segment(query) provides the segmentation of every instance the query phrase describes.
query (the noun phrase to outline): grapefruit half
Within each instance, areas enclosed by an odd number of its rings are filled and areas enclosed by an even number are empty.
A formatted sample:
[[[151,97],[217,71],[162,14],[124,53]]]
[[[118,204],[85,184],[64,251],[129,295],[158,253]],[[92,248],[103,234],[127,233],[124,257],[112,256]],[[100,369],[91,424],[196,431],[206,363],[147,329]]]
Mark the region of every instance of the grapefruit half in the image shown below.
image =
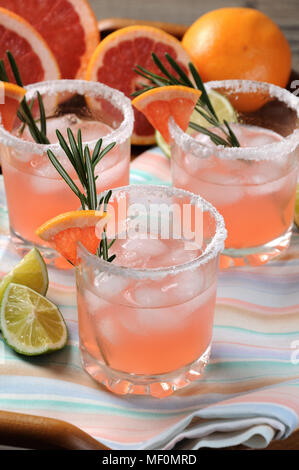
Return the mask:
[[[9,80],[14,82],[14,78],[9,65],[6,55],[8,49],[13,55],[16,61],[24,85],[45,80],[52,80],[60,78],[60,71],[56,60],[46,43],[40,35],[26,20],[6,9],[0,7],[0,56],[4,61]]]
[[[86,77],[88,80],[99,81],[119,90],[123,92],[126,96],[130,97],[133,92],[141,88],[146,81],[133,70],[137,64],[153,72],[162,74],[153,62],[151,55],[153,51],[159,58],[167,69],[172,70],[165,57],[165,53],[169,53],[189,76],[188,64],[191,60],[178,39],[157,28],[146,26],[135,25],[123,28],[107,36],[98,46],[95,51],[89,64]],[[134,131],[132,137],[132,143],[139,145],[147,145],[155,142],[155,135],[153,127],[146,118],[139,110],[135,109],[135,122]],[[177,74],[172,71],[173,75]]]
[[[10,10],[27,20],[40,34],[44,39],[55,56],[61,71],[62,78],[68,79],[75,78],[84,78],[85,76],[87,65],[95,49],[99,42],[99,32],[96,18],[91,8],[86,0],[0,0],[0,6]]]

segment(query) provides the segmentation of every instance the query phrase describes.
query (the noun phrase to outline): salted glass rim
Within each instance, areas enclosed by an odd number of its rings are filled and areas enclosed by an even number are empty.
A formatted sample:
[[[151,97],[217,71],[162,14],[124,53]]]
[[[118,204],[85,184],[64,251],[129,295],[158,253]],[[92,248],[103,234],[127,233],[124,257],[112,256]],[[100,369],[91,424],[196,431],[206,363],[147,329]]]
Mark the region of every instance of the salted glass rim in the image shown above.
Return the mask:
[[[126,141],[132,135],[134,120],[134,115],[130,99],[126,97],[123,93],[104,84],[103,83],[83,80],[74,80],[62,79],[60,80],[49,80],[32,84],[25,87],[27,91],[26,96],[28,100],[32,99],[37,91],[42,95],[47,94],[51,96],[58,92],[64,92],[77,93],[82,95],[87,93],[92,97],[96,97],[100,96],[108,100],[118,109],[122,112],[124,118],[119,127],[108,134],[102,137],[104,147],[113,142],[120,144]],[[40,144],[24,140],[14,135],[3,127],[0,115],[0,143],[6,146],[12,147],[20,152],[36,154],[43,154],[50,150],[55,154],[61,156],[65,154],[58,143],[52,144]],[[95,147],[98,139],[88,141],[84,141],[83,144],[88,145],[91,150]]]
[[[169,129],[172,142],[174,142],[185,151],[201,158],[213,155],[219,158],[228,159],[259,160],[273,160],[290,153],[294,151],[299,144],[299,129],[295,129],[291,134],[277,142],[263,145],[258,147],[226,147],[221,145],[203,144],[201,143],[185,132],[177,125],[172,117],[169,120]],[[249,92],[264,91],[269,93],[270,97],[276,98],[286,104],[297,113],[299,119],[299,98],[287,90],[275,85],[269,83],[249,80],[221,80],[205,82],[205,86],[207,90],[222,88],[236,92]]]
[[[92,254],[79,242],[78,244],[79,254],[88,265],[103,272],[107,272],[114,275],[137,279],[159,279],[170,275],[197,268],[214,258],[224,249],[224,244],[227,234],[223,217],[212,204],[201,197],[190,192],[182,189],[160,185],[140,185],[134,184],[112,189],[112,194],[142,190],[150,193],[153,191],[162,192],[167,195],[182,196],[186,196],[190,198],[190,204],[196,205],[204,211],[208,211],[213,217],[216,223],[215,232],[212,239],[200,256],[183,264],[176,265],[168,267],[154,268],[135,268],[122,266],[110,263]],[[107,193],[106,190],[103,194]]]

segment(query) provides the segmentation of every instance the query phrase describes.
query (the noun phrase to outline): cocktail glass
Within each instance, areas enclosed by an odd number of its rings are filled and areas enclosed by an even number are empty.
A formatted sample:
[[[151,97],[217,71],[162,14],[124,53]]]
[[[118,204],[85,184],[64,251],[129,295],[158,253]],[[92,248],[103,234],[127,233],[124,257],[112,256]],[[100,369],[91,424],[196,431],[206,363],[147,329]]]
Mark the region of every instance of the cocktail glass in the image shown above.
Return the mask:
[[[115,141],[115,147],[100,162],[96,167],[97,183],[97,192],[100,193],[106,189],[129,183],[130,142],[133,125],[133,114],[130,101],[120,92],[102,84],[78,80],[61,80],[38,83],[28,86],[26,96],[28,103],[37,96],[37,90],[42,95],[47,118],[47,135],[52,145],[38,144],[34,142],[27,128],[22,129],[22,124],[17,117],[12,132],[7,132],[1,125],[0,130],[0,149],[10,225],[11,236],[17,248],[24,254],[33,244],[38,246],[47,260],[57,262],[57,253],[46,245],[41,245],[41,241],[35,234],[35,230],[43,223],[58,214],[78,208],[78,199],[62,179],[47,157],[47,150],[52,150],[79,187],[80,183],[76,179],[75,173],[59,144],[56,134],[56,128],[67,138],[67,127],[71,128],[76,138],[78,129],[81,128],[83,141],[92,151],[99,138],[103,138],[102,148]],[[34,104],[33,113],[38,118],[38,106]]]
[[[198,379],[208,361],[211,343],[215,302],[219,253],[223,248],[226,232],[222,217],[212,205],[198,196],[180,189],[155,186],[132,185],[114,190],[108,208],[113,214],[108,223],[108,235],[111,221],[116,220],[116,240],[108,253],[118,255],[111,264],[87,252],[85,248],[79,246],[80,264],[77,269],[77,287],[80,345],[84,369],[96,380],[117,394],[146,394],[158,397],[164,397]]]
[[[225,147],[213,145],[207,135],[185,133],[170,119],[172,176],[173,185],[199,194],[212,203],[223,216],[228,232],[221,264],[225,266],[250,264],[255,265],[263,264],[281,253],[289,244],[293,219],[296,187],[298,174],[298,156],[299,134],[298,125],[299,99],[286,90],[270,84],[243,80],[212,81],[205,84],[207,90],[215,90],[228,98],[233,106],[238,109],[238,123],[230,124],[242,146],[238,148]]]

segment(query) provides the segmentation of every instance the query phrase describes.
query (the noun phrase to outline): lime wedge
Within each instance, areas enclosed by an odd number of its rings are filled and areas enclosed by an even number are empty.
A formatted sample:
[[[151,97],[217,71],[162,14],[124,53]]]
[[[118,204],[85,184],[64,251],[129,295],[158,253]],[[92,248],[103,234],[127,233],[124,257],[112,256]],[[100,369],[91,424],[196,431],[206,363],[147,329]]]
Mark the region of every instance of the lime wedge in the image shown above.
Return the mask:
[[[45,295],[48,288],[48,274],[46,265],[43,258],[38,249],[34,248],[29,252],[25,256],[18,265],[3,278],[0,284],[0,303],[7,287],[10,282],[27,286],[39,293]]]
[[[295,210],[295,214],[294,219],[297,226],[299,229],[299,184],[297,185],[296,194]]]
[[[67,341],[67,329],[63,318],[57,306],[44,297],[28,287],[14,283],[10,283],[5,292],[2,300],[0,314],[0,323],[3,337],[9,346],[19,353],[26,355],[38,355],[43,354],[63,348]]]
[[[208,93],[209,98],[219,120],[221,123],[225,120],[230,123],[237,122],[237,114],[230,102],[226,97],[219,93],[211,89]],[[191,116],[190,121],[191,121],[203,127],[207,128],[212,126],[195,110],[194,110]]]
[[[214,109],[220,122],[222,122],[225,120],[230,123],[237,122],[237,114],[236,112],[227,98],[214,90],[210,90],[208,93],[209,98]],[[165,141],[160,133],[157,130],[155,134],[157,144],[167,157],[171,158],[170,147]],[[191,121],[203,127],[207,128],[211,126],[195,109],[191,116],[190,121]],[[194,132],[190,127],[186,132],[190,134]]]
[[[171,158],[171,154],[170,147],[162,136],[160,132],[156,130],[155,132],[155,136],[156,142],[159,147],[163,152],[169,159]]]

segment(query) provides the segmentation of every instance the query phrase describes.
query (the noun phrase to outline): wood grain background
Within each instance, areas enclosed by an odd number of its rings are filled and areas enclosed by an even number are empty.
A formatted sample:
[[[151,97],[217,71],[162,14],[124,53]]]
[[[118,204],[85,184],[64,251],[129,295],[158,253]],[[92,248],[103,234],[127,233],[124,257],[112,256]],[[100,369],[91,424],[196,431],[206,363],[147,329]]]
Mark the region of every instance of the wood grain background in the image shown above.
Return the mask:
[[[99,20],[111,17],[116,17],[160,21],[179,23],[188,25],[193,23],[199,16],[213,9],[229,6],[244,6],[253,8],[257,8],[272,18],[282,29],[290,43],[293,55],[293,68],[299,71],[299,0],[230,0],[229,2],[221,0],[113,0],[89,0]]]

